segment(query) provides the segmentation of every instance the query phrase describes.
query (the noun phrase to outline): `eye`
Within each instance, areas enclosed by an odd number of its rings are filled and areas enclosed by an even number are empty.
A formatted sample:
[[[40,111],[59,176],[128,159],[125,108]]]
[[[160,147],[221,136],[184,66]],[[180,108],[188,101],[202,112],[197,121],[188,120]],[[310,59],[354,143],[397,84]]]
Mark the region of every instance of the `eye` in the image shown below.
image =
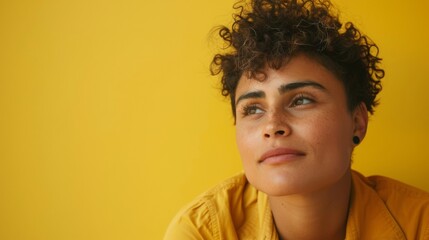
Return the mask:
[[[256,105],[247,105],[242,108],[242,112],[243,116],[253,115],[256,114],[260,114],[264,112],[261,108]]]
[[[296,107],[304,105],[310,104],[314,102],[314,100],[310,98],[303,95],[300,95],[295,98],[294,98],[292,102],[291,107]]]

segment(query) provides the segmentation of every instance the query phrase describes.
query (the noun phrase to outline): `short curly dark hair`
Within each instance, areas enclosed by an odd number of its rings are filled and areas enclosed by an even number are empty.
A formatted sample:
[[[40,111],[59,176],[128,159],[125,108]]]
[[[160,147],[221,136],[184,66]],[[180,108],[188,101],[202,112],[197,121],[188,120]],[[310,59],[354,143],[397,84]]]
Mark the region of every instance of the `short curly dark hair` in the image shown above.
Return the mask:
[[[337,76],[344,84],[348,100],[348,106],[351,111],[362,102],[366,105],[369,113],[373,114],[374,108],[378,103],[376,96],[382,89],[381,80],[384,76],[384,70],[379,67],[382,58],[378,57],[379,50],[376,44],[363,34],[350,22],[342,24],[339,19],[338,14],[334,13],[332,5],[328,0],[251,0],[250,4],[243,0],[234,4],[234,8],[239,12],[233,15],[234,22],[231,27],[222,26],[218,29],[220,37],[227,45],[224,52],[216,54],[211,63],[210,69],[213,76],[221,73],[222,95],[230,97],[233,114],[235,119],[235,93],[238,82],[244,73],[253,78],[261,73],[265,66],[275,69],[279,69],[297,54],[303,53],[316,60]]]

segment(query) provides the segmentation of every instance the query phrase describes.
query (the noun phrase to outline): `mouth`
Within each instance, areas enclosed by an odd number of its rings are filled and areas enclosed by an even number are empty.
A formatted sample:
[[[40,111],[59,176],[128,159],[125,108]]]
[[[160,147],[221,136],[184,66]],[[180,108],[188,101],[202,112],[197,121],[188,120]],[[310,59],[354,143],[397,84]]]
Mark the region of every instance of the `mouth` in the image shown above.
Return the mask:
[[[293,149],[285,148],[278,148],[276,149],[270,150],[266,152],[261,156],[259,161],[258,162],[258,163],[269,164],[273,165],[285,163],[295,160],[298,158],[305,156],[305,153],[301,151]]]

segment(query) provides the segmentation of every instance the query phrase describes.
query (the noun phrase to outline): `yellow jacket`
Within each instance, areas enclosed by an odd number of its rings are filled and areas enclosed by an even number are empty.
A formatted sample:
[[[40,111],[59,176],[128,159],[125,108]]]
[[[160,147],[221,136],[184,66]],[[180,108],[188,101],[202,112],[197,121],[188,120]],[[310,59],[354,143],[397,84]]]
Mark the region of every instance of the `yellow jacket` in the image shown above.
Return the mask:
[[[174,218],[166,232],[164,240],[186,240],[195,239],[214,240],[255,239],[278,240],[278,236],[273,223],[271,212],[266,195],[250,185],[242,173],[227,180],[200,196],[184,209]],[[366,177],[353,170],[352,175],[352,192],[346,234],[346,240],[362,239],[393,240],[397,239],[424,240],[429,240],[429,193],[389,178],[378,176]]]

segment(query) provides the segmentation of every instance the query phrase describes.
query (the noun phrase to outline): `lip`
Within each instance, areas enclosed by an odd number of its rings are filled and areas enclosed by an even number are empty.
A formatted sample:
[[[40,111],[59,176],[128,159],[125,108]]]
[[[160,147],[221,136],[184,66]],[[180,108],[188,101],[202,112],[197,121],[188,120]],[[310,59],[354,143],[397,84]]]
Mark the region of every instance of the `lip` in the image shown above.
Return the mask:
[[[293,149],[287,148],[275,148],[277,149],[270,150],[264,153],[260,158],[259,163],[270,164],[274,164],[272,165],[279,164],[289,162],[294,160],[299,157],[305,156],[305,154],[301,151]]]

